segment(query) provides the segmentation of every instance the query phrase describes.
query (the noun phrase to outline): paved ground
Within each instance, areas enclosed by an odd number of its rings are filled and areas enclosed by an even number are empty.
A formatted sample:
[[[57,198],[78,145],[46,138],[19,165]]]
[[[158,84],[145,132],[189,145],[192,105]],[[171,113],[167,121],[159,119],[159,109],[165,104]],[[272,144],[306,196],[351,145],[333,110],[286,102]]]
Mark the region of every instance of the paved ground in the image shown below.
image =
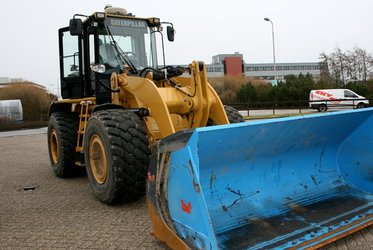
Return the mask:
[[[49,164],[45,133],[35,135],[10,136],[0,138],[0,249],[103,249],[167,249],[163,244],[153,238],[150,233],[150,223],[147,217],[144,199],[129,205],[113,206],[105,206],[95,199],[85,176],[69,179],[60,179],[54,176]],[[373,226],[330,245],[327,249],[373,249]],[[25,191],[32,188],[36,188],[32,191]]]

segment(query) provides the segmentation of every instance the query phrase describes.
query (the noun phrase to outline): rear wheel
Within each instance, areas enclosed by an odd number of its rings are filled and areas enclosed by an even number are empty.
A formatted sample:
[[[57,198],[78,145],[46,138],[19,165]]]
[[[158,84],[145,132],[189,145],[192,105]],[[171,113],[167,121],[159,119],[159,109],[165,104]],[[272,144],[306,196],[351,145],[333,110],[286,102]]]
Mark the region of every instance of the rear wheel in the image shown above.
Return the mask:
[[[236,123],[245,122],[245,121],[242,115],[237,110],[230,106],[224,106],[225,111],[227,115],[228,119],[230,123]]]
[[[244,118],[243,117],[237,110],[232,107],[228,106],[224,106],[225,111],[227,116],[230,123],[236,123],[245,122]],[[217,124],[211,120],[209,119],[206,126],[211,126],[220,125],[218,124]]]
[[[321,112],[326,112],[327,110],[327,106],[324,104],[320,104],[318,107],[318,111]]]
[[[140,198],[145,192],[145,184],[150,152],[148,139],[146,133],[143,123],[137,115],[132,112],[121,110],[104,110],[93,114],[89,120],[87,125],[84,150],[87,174],[93,191],[100,201],[109,204],[131,201]]]
[[[51,115],[49,124],[48,129],[48,143],[49,155],[52,167],[55,174],[59,177],[67,177],[75,174],[79,172],[79,167],[75,165],[75,148],[77,140],[78,118],[75,113],[58,112]]]

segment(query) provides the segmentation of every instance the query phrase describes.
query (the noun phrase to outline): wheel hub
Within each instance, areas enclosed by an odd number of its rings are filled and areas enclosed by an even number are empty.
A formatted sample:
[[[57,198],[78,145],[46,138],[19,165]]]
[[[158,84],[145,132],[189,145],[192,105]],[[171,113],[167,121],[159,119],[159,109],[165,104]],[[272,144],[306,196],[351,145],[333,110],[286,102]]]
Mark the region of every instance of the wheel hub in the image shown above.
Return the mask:
[[[100,185],[104,183],[107,177],[107,169],[108,171],[107,163],[107,159],[104,145],[101,139],[98,135],[94,135],[91,139],[89,145],[89,149],[90,163],[91,169],[93,176],[98,184],[100,184]]]
[[[60,152],[60,147],[56,130],[54,129],[52,129],[50,133],[49,141],[50,149],[52,160],[54,164],[57,164],[58,160],[59,150]]]

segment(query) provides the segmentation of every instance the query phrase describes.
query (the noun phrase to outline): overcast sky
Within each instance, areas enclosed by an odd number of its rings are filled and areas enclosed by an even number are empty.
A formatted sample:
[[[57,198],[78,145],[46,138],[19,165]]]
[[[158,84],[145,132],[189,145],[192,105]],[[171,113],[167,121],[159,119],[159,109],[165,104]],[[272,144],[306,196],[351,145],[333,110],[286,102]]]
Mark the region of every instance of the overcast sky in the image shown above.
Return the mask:
[[[373,53],[373,0],[315,0],[311,1],[297,0],[229,0],[196,0],[180,1],[170,0],[144,1],[138,0],[134,1],[70,0],[57,1],[45,0],[1,0],[0,5],[1,12],[0,17],[0,77],[22,78],[45,86],[56,94],[59,81],[58,42],[57,30],[61,27],[67,26],[70,18],[76,13],[89,15],[96,11],[102,11],[106,4],[125,8],[137,16],[146,17],[159,17],[163,21],[172,21],[176,30],[175,43],[166,43],[166,58],[168,64],[187,64],[194,60],[202,60],[210,64],[212,56],[218,54],[239,52],[243,54],[246,63],[257,63],[272,62],[272,48],[271,25],[262,19],[267,16],[274,22],[276,53],[276,62],[317,62],[321,52],[331,53],[337,46],[344,50],[358,46]]]

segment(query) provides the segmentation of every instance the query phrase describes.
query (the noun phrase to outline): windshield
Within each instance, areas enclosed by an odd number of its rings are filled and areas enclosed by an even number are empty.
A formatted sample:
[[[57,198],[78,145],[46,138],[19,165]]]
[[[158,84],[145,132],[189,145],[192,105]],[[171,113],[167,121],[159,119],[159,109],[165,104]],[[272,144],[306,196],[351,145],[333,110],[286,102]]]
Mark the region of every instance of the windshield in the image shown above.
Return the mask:
[[[106,66],[113,67],[118,67],[122,68],[126,64],[135,69],[140,70],[146,67],[157,67],[155,48],[154,36],[151,31],[152,31],[144,20],[125,19],[115,18],[108,18],[98,27],[99,49],[99,57],[100,63],[104,63]]]

